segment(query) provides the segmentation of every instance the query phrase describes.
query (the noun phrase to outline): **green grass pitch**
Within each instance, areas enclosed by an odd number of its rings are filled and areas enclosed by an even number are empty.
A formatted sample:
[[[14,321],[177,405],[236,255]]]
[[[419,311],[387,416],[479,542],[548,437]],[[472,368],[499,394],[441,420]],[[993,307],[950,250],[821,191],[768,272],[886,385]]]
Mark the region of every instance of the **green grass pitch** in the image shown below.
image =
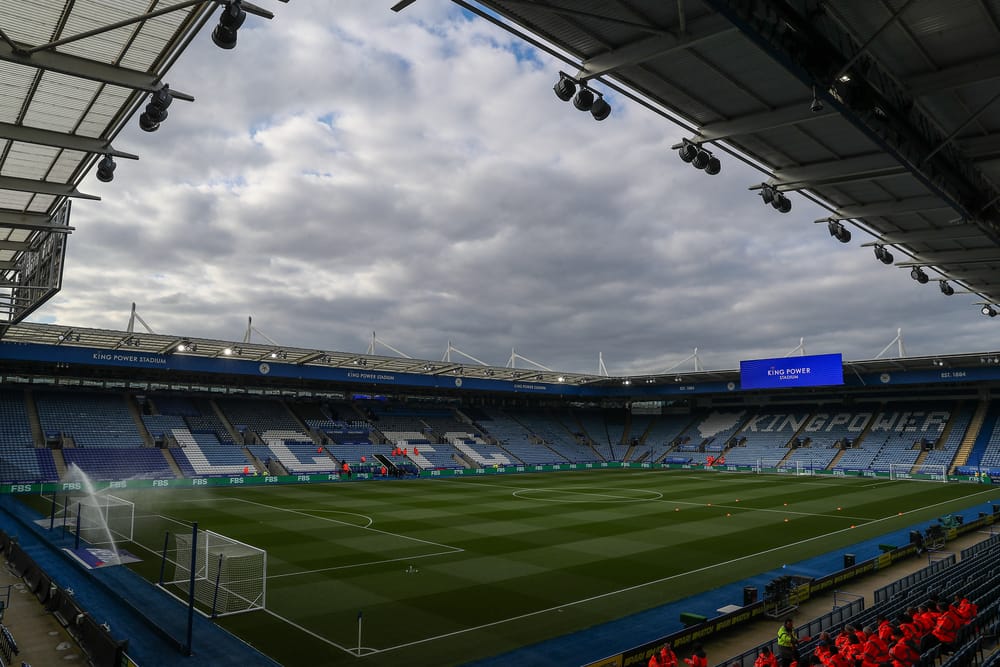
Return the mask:
[[[849,478],[738,474],[692,471],[604,470],[365,483],[123,493],[136,504],[135,543],[127,548],[146,560],[134,568],[156,581],[164,532],[189,533],[190,522],[268,551],[267,609],[221,618],[219,623],[288,667],[311,665],[440,665],[459,664],[588,627],[915,524],[1000,498],[1000,491],[987,486]],[[360,659],[358,655],[358,612],[363,612]]]

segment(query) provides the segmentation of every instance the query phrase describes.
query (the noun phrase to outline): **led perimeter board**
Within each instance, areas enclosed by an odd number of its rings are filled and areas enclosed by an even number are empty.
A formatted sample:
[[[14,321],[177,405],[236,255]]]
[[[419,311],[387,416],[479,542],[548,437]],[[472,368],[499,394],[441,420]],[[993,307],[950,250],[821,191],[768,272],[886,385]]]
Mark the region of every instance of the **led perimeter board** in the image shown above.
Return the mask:
[[[763,389],[839,385],[844,384],[842,354],[829,354],[743,361],[740,362],[741,389]]]

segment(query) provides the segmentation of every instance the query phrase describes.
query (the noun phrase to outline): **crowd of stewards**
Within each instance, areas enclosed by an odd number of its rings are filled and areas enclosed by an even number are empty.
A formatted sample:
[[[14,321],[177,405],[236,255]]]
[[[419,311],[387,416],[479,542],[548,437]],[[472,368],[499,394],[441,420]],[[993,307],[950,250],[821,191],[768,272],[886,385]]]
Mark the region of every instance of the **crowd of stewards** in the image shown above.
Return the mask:
[[[917,667],[923,654],[937,646],[946,654],[953,652],[961,629],[973,623],[978,611],[977,605],[964,597],[956,595],[952,603],[932,599],[922,606],[909,608],[892,622],[883,616],[877,618],[875,627],[857,628],[849,623],[835,637],[825,632],[820,634],[811,654],[807,656],[793,655],[791,660],[780,659],[780,667],[799,667],[802,662],[811,667]],[[765,648],[758,657],[754,667],[779,667],[773,654]]]
[[[892,621],[883,616],[877,617],[875,627],[858,628],[848,623],[835,637],[826,631],[820,634],[814,647],[809,655],[800,655],[798,648],[800,642],[810,641],[809,637],[798,638],[791,619],[786,619],[778,631],[778,654],[772,652],[769,644],[762,646],[753,667],[917,667],[923,654],[937,646],[946,654],[954,652],[961,629],[974,623],[978,610],[977,604],[957,594],[951,604],[932,598],[926,604],[910,608]],[[682,667],[670,643],[666,643],[652,654],[647,667]],[[690,657],[682,659],[688,667],[709,667],[704,645],[694,644]],[[739,661],[729,667],[741,667]]]

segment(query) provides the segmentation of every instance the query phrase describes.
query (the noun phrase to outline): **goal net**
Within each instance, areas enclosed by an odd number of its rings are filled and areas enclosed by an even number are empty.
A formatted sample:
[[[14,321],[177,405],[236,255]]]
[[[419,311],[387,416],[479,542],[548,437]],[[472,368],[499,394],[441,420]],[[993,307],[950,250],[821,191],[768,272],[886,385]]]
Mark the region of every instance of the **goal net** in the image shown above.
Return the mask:
[[[895,463],[891,463],[889,469],[890,479],[897,480],[929,481],[942,482],[947,482],[947,470],[945,465],[937,464],[925,464],[918,466],[913,464]]]
[[[168,546],[164,554],[165,561],[163,571],[171,578],[160,583],[165,589],[187,601],[194,564],[194,572],[196,605],[201,612],[213,616],[222,616],[256,610],[265,608],[267,551],[208,530],[199,532],[194,547],[191,535],[170,535],[167,540]]]
[[[57,497],[52,498],[54,518],[69,530],[75,530],[78,524],[80,538],[95,546],[113,544],[132,540],[134,527],[134,503],[109,494],[88,495]]]

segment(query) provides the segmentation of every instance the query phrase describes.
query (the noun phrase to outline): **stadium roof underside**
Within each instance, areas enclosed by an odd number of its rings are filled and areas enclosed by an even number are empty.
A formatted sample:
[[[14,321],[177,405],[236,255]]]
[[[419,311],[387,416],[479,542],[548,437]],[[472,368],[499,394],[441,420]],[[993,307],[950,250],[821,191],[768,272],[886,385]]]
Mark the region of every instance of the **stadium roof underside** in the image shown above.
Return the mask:
[[[171,98],[192,101],[192,97],[162,81],[164,76],[221,2],[207,0],[0,0],[0,336],[60,290],[66,241],[73,228],[69,224],[69,202],[74,199],[99,199],[77,189],[90,168],[104,158],[139,159],[111,143],[149,95],[168,90]],[[243,10],[269,19],[272,13],[245,2]]]
[[[890,248],[895,265],[913,273],[919,267],[933,281],[948,280],[941,290],[976,294],[983,306],[1000,303],[1000,51],[1000,4],[993,0],[874,0],[863,2],[826,0],[452,0],[456,4],[502,26],[567,62],[566,73],[579,83],[601,81],[594,89],[613,88],[678,123],[677,139],[702,144],[724,160],[741,159],[761,169],[761,181],[748,184],[748,196],[760,195],[762,183],[810,198],[830,211],[816,223],[863,230],[863,244]],[[392,7],[399,11],[415,1],[405,0]]]

